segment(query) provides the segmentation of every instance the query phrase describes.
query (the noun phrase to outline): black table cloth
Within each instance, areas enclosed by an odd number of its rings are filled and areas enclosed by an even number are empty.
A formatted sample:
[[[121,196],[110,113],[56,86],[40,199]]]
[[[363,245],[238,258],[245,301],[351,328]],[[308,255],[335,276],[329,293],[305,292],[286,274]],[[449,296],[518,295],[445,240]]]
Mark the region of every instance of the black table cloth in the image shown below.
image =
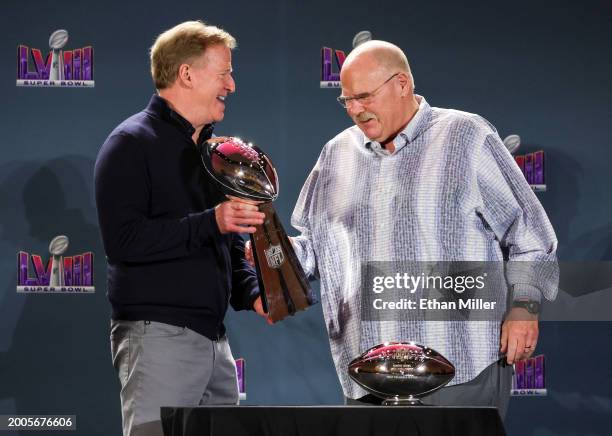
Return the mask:
[[[162,422],[165,436],[301,436],[328,436],[411,435],[427,436],[450,435],[487,436],[506,435],[497,409],[485,407],[472,408],[460,407],[444,407],[424,406],[420,407],[388,406],[218,406],[204,406],[191,408],[179,408],[165,407],[161,409]]]

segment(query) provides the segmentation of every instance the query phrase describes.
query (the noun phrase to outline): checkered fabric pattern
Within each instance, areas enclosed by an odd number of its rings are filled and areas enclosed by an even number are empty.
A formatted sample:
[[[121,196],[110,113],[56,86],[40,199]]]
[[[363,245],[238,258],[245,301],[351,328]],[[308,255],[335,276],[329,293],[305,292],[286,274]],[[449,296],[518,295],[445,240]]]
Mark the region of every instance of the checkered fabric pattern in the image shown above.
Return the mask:
[[[304,185],[292,216],[292,225],[302,233],[295,240],[296,252],[307,274],[320,278],[321,298],[333,358],[345,396],[356,399],[367,393],[347,377],[348,363],[367,349],[385,341],[414,341],[437,350],[456,366],[456,375],[450,385],[468,382],[499,357],[500,324],[493,321],[441,321],[411,322],[369,321],[361,319],[361,268],[365,261],[510,261],[556,262],[556,237],[546,214],[511,155],[505,148],[494,127],[480,116],[455,110],[430,107],[424,97],[418,96],[419,109],[408,125],[394,140],[396,150],[391,155],[377,143],[366,138],[356,125],[346,129],[326,144],[315,166]],[[545,274],[533,274],[533,282],[508,276],[508,285],[514,285],[514,299],[523,296],[552,299],[556,296],[558,275],[549,272]]]

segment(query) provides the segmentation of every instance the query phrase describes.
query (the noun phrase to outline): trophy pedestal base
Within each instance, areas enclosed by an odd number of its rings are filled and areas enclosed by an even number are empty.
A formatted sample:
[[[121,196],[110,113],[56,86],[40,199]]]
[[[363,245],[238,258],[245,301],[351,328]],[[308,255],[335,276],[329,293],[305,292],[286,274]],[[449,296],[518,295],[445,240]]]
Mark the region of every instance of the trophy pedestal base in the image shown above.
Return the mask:
[[[420,399],[416,397],[409,397],[407,398],[399,398],[385,399],[382,403],[382,405],[387,406],[424,406]]]
[[[256,226],[256,232],[251,235],[251,240],[264,310],[269,313],[269,318],[272,322],[276,322],[307,308],[316,302],[316,299],[289,239],[275,210],[270,202],[259,204],[259,210],[265,214],[264,223]]]

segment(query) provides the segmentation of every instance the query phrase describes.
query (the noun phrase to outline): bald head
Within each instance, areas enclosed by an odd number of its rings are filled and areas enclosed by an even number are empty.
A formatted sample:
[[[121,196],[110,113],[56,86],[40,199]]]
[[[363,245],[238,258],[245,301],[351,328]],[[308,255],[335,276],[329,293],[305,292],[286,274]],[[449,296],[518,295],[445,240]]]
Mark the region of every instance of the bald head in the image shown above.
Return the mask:
[[[378,141],[383,147],[388,145],[391,153],[394,149],[393,140],[412,118],[418,109],[419,104],[414,94],[414,84],[408,61],[400,48],[390,43],[382,41],[368,41],[354,49],[347,57],[341,68],[340,74],[342,93],[340,100],[355,123],[370,140]]]
[[[382,76],[399,72],[404,72],[409,77],[411,84],[411,88],[414,89],[414,83],[407,57],[399,47],[389,42],[377,40],[371,40],[360,45],[350,52],[342,66],[341,73],[356,68],[377,69]]]

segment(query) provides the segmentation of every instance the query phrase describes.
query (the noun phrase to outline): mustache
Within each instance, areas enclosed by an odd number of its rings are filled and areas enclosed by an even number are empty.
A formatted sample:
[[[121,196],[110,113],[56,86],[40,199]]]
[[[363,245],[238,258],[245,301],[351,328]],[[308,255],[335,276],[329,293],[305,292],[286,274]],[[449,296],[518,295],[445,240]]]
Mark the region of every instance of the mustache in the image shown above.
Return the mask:
[[[365,111],[360,113],[356,116],[356,120],[359,122],[364,122],[370,119],[372,119],[377,120],[377,116],[373,113],[371,112]]]

